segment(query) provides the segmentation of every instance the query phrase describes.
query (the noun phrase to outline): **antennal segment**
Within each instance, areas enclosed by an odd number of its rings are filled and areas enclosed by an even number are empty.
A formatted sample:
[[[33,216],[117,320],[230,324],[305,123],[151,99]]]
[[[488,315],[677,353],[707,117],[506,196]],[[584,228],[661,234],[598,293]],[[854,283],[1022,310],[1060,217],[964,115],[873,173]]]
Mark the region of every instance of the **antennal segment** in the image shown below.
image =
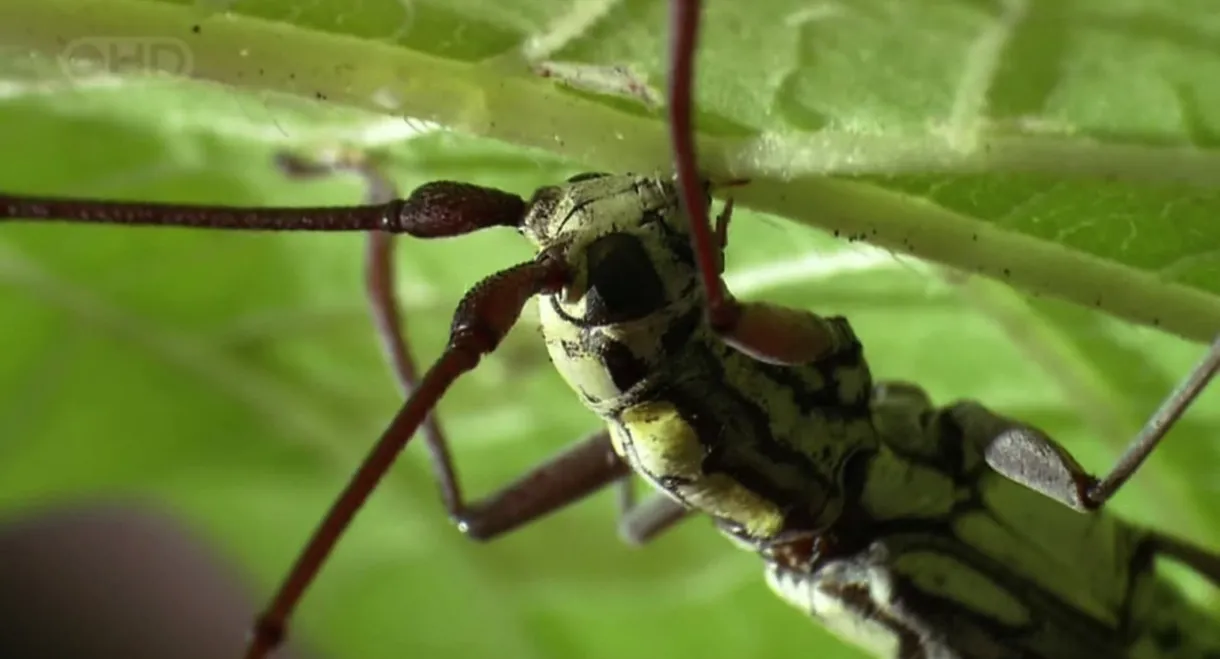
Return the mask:
[[[491,188],[453,181],[437,181],[419,187],[407,198],[353,206],[315,207],[256,207],[87,200],[17,195],[0,193],[0,221],[91,223],[95,224],[256,231],[323,231],[330,232],[375,231],[429,238],[456,236],[494,226],[516,227],[525,213],[526,202],[516,195]],[[279,165],[289,171],[306,166],[306,161],[280,157]]]

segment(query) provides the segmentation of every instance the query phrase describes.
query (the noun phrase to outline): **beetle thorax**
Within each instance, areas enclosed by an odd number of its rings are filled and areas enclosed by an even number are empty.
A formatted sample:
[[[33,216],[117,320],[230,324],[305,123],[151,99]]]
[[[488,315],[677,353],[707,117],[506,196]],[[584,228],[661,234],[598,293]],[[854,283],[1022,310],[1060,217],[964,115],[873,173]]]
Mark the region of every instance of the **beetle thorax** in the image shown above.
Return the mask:
[[[687,235],[687,220],[679,211],[673,181],[655,176],[583,174],[571,178],[566,184],[539,188],[530,201],[528,211],[522,223],[521,232],[539,249],[562,245],[569,251],[578,252],[599,237],[616,232],[629,232],[641,225],[661,221],[674,231]]]

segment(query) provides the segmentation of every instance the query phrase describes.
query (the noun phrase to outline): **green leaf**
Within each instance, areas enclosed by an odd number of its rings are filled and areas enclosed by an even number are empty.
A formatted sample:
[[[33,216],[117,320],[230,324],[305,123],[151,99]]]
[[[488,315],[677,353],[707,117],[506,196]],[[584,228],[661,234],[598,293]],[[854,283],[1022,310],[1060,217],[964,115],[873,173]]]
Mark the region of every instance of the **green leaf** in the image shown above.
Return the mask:
[[[700,60],[701,161],[713,174],[753,179],[738,195],[729,266],[730,283],[740,294],[849,316],[865,341],[876,376],[920,381],[942,402],[965,395],[1046,428],[1092,468],[1102,471],[1201,351],[1197,343],[1220,329],[1220,229],[1215,179],[1220,111],[1220,25],[1205,2],[863,2],[819,5],[771,0],[709,5]],[[631,66],[653,88],[664,85],[665,3],[424,1],[179,3],[126,0],[7,0],[0,36],[0,190],[16,193],[262,205],[353,204],[362,194],[356,181],[287,182],[270,165],[276,152],[355,146],[384,150],[402,190],[439,178],[467,179],[524,193],[582,169],[645,170],[669,166],[662,114],[634,102],[561,88],[531,72],[542,61]],[[0,499],[11,514],[50,500],[129,495],[167,506],[201,526],[269,592],[353,467],[401,401],[378,352],[360,291],[361,238],[6,225],[0,237]],[[613,533],[613,501],[603,495],[490,546],[471,545],[443,517],[422,454],[411,449],[359,519],[310,593],[294,630],[336,656],[682,656],[858,656],[767,593],[756,558],[732,548],[700,520],[641,552],[622,548]],[[597,424],[552,372],[530,317],[439,409],[472,494],[487,491]],[[1220,546],[1220,513],[1211,505],[1220,394],[1209,392],[1116,502],[1118,511],[1213,547]],[[453,304],[477,278],[529,255],[517,236],[493,233],[445,242],[401,241],[399,267],[412,338],[424,362],[439,354]],[[91,49],[111,63],[150,62],[195,78],[89,74],[75,59]],[[958,267],[957,273],[861,244],[855,239]],[[993,275],[1024,292],[960,273]],[[397,114],[454,128],[449,134]]]

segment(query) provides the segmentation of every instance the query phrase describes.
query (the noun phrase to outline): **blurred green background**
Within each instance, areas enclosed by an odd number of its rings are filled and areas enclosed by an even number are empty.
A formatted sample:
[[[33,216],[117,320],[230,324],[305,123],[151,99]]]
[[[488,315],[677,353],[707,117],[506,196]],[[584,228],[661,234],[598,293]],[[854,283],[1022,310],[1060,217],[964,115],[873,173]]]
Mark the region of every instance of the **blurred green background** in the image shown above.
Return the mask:
[[[377,349],[360,291],[361,236],[262,235],[13,224],[0,231],[0,501],[10,518],[53,503],[116,497],[155,503],[197,526],[248,573],[256,593],[269,593],[346,477],[401,401]],[[628,550],[616,541],[612,497],[605,494],[489,546],[473,545],[448,525],[420,452],[409,449],[340,546],[306,600],[294,631],[334,657],[770,657],[801,653],[832,659],[859,656],[769,595],[757,561],[721,540],[705,520],[697,520],[645,550]],[[932,134],[936,118],[954,114],[965,56],[1017,6],[1033,32],[1009,44],[988,115],[998,120],[1068,125],[1072,136],[1157,147],[1191,145],[1209,157],[1220,118],[1219,25],[1196,3],[988,3],[870,2],[809,7],[779,1],[745,12],[711,2],[706,83],[699,90],[708,125],[726,135],[784,129]],[[354,204],[362,191],[352,178],[286,182],[270,165],[275,152],[360,144],[385,152],[403,191],[438,177],[469,180],[523,193],[581,170],[617,166],[631,149],[664,150],[626,134],[616,152],[577,163],[559,134],[554,149],[530,149],[465,135],[429,131],[420,123],[261,91],[171,80],[73,76],[17,37],[27,5],[17,1],[0,36],[13,45],[0,68],[0,191],[105,198],[271,205]],[[969,396],[1046,428],[1092,468],[1102,471],[1202,350],[1199,344],[902,257],[745,209],[735,216],[727,275],[737,293],[851,317],[879,377],[918,380],[940,401]],[[930,200],[991,226],[1036,237],[1186,286],[1213,302],[1220,289],[1220,205],[1212,189],[1103,184],[1008,174],[886,176],[883,168],[863,182]],[[181,20],[219,30],[250,15],[401,46],[463,62],[509,51],[561,15],[587,18],[557,58],[596,62],[632,61],[659,86],[665,14],[660,2],[583,3],[365,2],[182,3]],[[486,492],[596,424],[550,369],[531,312],[498,351],[439,407],[470,494]],[[1122,514],[1220,548],[1220,510],[1215,507],[1220,392],[1211,391],[1114,504]],[[424,363],[440,352],[455,301],[481,276],[529,256],[524,242],[508,231],[433,242],[402,240],[398,265],[410,333]],[[77,2],[135,16],[173,3]],[[84,31],[68,0],[55,0],[66,30]],[[1188,583],[1201,602],[1213,602],[1216,592]],[[764,48],[742,45],[775,32]]]

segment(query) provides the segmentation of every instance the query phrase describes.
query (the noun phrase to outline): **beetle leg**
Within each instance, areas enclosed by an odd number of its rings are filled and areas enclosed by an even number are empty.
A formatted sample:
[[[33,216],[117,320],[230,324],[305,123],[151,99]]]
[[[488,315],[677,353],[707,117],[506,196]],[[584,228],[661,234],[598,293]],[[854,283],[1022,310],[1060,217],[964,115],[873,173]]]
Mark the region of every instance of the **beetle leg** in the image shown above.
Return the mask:
[[[1153,452],[1165,435],[1220,369],[1220,335],[1217,335],[1204,357],[1166,398],[1128,445],[1126,450],[1106,476],[1094,482],[1088,490],[1087,498],[1091,507],[1098,508],[1112,497],[1139,468],[1147,457]]]
[[[288,619],[350,522],[412,436],[419,429],[444,394],[458,377],[474,369],[484,356],[493,351],[516,322],[526,302],[535,295],[558,290],[570,280],[568,265],[555,255],[545,251],[534,260],[504,270],[484,279],[468,291],[456,308],[446,349],[417,383],[412,368],[397,372],[410,395],[315,531],[268,606],[258,620],[245,655],[246,659],[261,659],[282,642]],[[495,199],[461,187],[432,184],[416,190],[404,208],[411,208],[422,217],[403,220],[416,226],[451,231],[484,223],[482,219],[461,218],[462,213],[480,209],[486,201],[495,205]],[[374,236],[367,279],[381,329],[396,327],[398,313],[393,294],[389,242]],[[595,442],[586,442],[571,452],[582,459],[564,461],[565,466],[584,465],[596,474],[625,469],[607,458],[615,457],[606,436],[601,447]],[[502,496],[488,500],[504,508],[518,511],[532,500],[562,504],[547,488],[524,488],[515,500]],[[341,163],[330,168],[346,168],[365,173],[370,179],[370,194],[393,194],[393,188],[371,177],[372,169],[361,162]],[[396,370],[411,362],[402,335],[382,337],[390,344]],[[561,484],[580,480],[578,472],[552,470],[550,480]],[[459,498],[449,508],[474,520],[476,508],[464,509]],[[443,436],[434,425],[429,446],[444,446]],[[447,457],[434,455],[434,464],[450,465]],[[325,170],[321,167],[295,172],[307,175]],[[498,211],[507,219],[507,208],[500,204]],[[456,479],[451,480],[450,489],[456,493]],[[589,490],[588,482],[576,484]]]
[[[1203,576],[1216,586],[1220,587],[1220,555],[1173,537],[1157,532],[1151,532],[1150,537],[1150,542],[1157,553],[1184,564]]]
[[[982,449],[986,462],[999,473],[1082,512],[1096,510],[1109,500],[1138,469],[1177,420],[1220,368],[1220,337],[1218,337],[1204,357],[1164,401],[1128,446],[1113,468],[1101,479],[1090,474],[1061,446],[1042,431],[1029,425],[994,414],[977,403],[965,402],[953,406],[952,413],[966,426],[971,428],[970,435],[986,439]]]
[[[633,481],[629,476],[619,482],[619,506],[620,518],[618,527],[619,537],[626,543],[633,546],[641,546],[650,542],[663,533],[673,528],[680,522],[690,517],[693,511],[664,493],[653,493],[642,503],[636,501]]]

